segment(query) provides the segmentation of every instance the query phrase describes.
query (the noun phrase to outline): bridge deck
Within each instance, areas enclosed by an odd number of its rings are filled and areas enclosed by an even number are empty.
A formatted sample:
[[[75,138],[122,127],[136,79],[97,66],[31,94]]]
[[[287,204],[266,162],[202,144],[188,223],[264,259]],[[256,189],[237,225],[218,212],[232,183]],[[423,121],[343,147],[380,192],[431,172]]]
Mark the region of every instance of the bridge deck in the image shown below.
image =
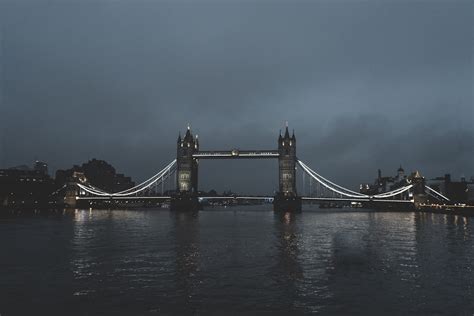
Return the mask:
[[[200,151],[192,155],[194,158],[205,159],[229,159],[246,158],[244,159],[278,158],[279,154],[277,150],[243,150],[233,149],[235,150],[215,151]]]
[[[407,204],[414,202],[410,200],[376,199],[362,198],[358,199],[352,198],[344,198],[304,197],[300,197],[304,201],[332,202],[356,202],[399,203],[403,203]],[[78,200],[154,200],[152,199],[161,200],[165,200],[172,198],[169,196],[135,196],[125,197],[117,196],[113,197],[95,196],[94,197],[88,196],[81,196],[76,198]],[[244,200],[271,200],[275,197],[271,196],[230,196],[226,197],[222,196],[213,197],[209,196],[200,196],[197,198],[204,200],[227,200],[231,199]]]
[[[168,196],[131,196],[127,197],[119,196],[110,197],[106,196],[80,196],[75,198],[77,199],[75,200],[151,200],[155,199],[162,200],[170,199],[172,197]]]
[[[304,201],[313,201],[332,202],[330,201],[339,202],[377,202],[398,203],[413,203],[413,201],[409,200],[402,200],[384,199],[380,199],[358,198],[326,198],[320,197],[322,198],[312,197],[302,197],[303,202]]]

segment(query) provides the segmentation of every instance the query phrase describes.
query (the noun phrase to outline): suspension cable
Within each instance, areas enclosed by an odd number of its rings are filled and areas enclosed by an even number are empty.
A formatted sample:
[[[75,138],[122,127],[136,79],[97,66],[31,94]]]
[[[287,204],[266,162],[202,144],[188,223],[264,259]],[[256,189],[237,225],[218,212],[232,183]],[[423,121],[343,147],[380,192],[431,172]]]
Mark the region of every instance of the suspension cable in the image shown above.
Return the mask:
[[[308,166],[305,164],[300,160],[298,160],[298,162],[303,168],[303,165],[315,175],[318,177],[340,189],[344,190],[350,193],[361,196],[367,196],[365,195],[351,190],[338,185],[325,178],[317,173]]]
[[[109,197],[118,196],[129,196],[140,192],[148,188],[152,185],[163,179],[168,174],[175,171],[176,159],[175,159],[163,169],[149,179],[129,189],[113,193],[109,193],[94,187],[90,186],[86,186],[82,184],[78,183],[77,185],[82,189],[90,194],[101,196],[111,196]]]
[[[450,201],[450,199],[443,195],[439,192],[435,190],[427,185],[425,185],[425,189],[426,188],[437,195],[443,198],[444,200],[449,201]],[[436,196],[433,197],[437,198]],[[434,196],[431,194],[430,194],[430,195]]]
[[[340,186],[326,179],[315,172],[306,165],[302,161],[298,160],[298,162],[303,169],[312,177],[317,181],[328,189],[332,191],[340,194],[347,197],[358,198],[386,198],[394,196],[402,193],[412,188],[414,185],[410,185],[399,188],[392,191],[386,192],[380,194],[372,195],[361,194],[356,192]],[[351,193],[346,193],[339,190],[325,183],[326,182],[325,181],[329,183],[336,187],[349,192]],[[325,180],[324,182],[321,179]]]

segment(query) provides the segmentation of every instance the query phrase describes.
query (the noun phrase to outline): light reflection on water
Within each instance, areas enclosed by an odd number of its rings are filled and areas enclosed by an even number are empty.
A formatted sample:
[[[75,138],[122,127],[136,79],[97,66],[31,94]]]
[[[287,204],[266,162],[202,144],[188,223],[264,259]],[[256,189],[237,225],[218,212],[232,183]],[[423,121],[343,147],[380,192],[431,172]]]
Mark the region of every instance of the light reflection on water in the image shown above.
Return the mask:
[[[350,211],[345,210],[309,211],[298,214],[275,214],[268,208],[234,207],[225,209],[212,208],[196,213],[173,213],[166,210],[82,210],[28,213],[9,212],[0,218],[0,238],[3,251],[0,296],[0,314],[16,313],[30,311],[72,311],[78,314],[108,312],[135,313],[168,313],[179,314],[274,311],[333,314],[402,314],[473,314],[474,246],[471,218],[430,213]]]

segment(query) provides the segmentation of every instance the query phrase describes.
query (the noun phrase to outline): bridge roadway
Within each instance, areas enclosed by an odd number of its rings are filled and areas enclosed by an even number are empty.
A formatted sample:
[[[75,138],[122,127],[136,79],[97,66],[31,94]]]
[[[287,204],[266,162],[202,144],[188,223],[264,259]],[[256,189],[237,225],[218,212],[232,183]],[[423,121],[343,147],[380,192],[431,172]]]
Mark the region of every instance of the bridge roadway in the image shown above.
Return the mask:
[[[218,151],[200,151],[193,154],[193,158],[204,159],[218,159],[247,158],[247,159],[251,158],[255,159],[270,158],[278,158],[279,154],[277,150],[246,150],[232,149],[234,150]]]
[[[407,204],[414,202],[410,200],[396,200],[378,199],[362,198],[358,199],[354,198],[329,198],[307,197],[300,197],[304,201],[332,202],[367,202],[398,203]],[[76,200],[168,200],[172,198],[169,196],[139,196],[119,197],[121,196],[113,197],[90,197],[82,196],[80,197],[76,197]],[[198,198],[201,200],[229,200],[233,199],[240,200],[267,200],[271,201],[275,198],[272,196],[232,196],[226,197],[220,196],[216,197],[208,196],[199,196]]]

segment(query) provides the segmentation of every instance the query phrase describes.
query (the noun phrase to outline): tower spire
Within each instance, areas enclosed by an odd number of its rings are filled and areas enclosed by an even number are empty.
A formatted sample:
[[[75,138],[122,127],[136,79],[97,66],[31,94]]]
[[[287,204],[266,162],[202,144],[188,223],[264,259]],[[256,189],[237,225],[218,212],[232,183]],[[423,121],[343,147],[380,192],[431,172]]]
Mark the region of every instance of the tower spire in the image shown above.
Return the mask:
[[[193,140],[193,137],[191,133],[190,125],[188,124],[185,136],[184,137],[184,141],[187,141],[188,142]]]
[[[284,138],[290,138],[288,128],[288,121],[286,121],[285,125],[286,125],[285,129],[285,133]]]

